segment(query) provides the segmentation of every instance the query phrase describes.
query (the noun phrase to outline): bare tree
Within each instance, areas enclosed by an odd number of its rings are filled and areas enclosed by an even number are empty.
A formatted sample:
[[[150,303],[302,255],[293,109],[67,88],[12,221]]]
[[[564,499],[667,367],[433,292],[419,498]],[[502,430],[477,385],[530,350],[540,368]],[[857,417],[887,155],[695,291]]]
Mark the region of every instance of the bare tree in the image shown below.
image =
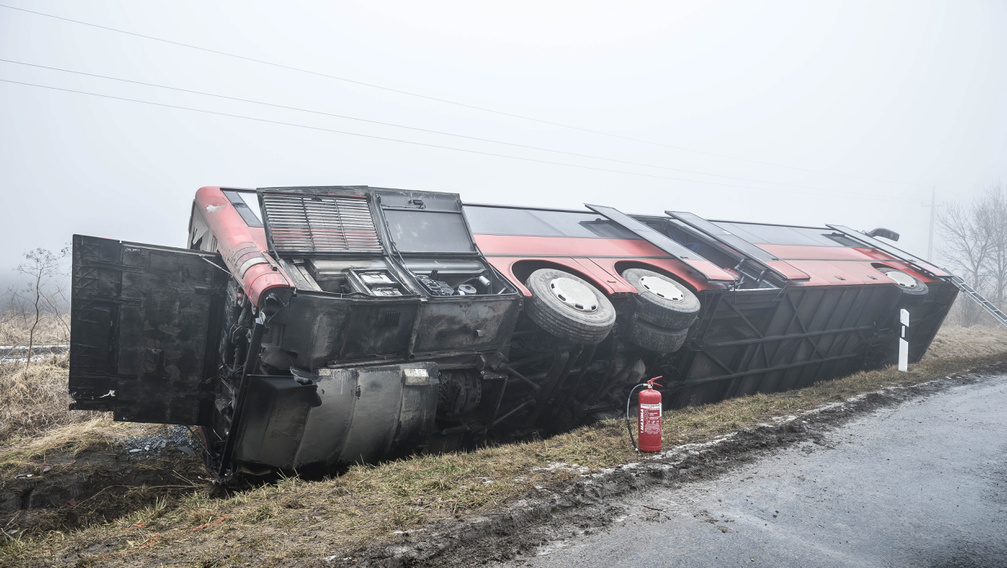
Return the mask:
[[[986,260],[986,269],[989,282],[990,293],[989,297],[993,303],[999,307],[1004,305],[1007,298],[1007,200],[1003,193],[1001,184],[997,183],[988,187],[982,200],[989,211],[991,238],[991,248],[990,253]]]
[[[952,269],[960,273],[965,281],[977,290],[984,290],[991,274],[987,267],[995,253],[997,235],[1002,229],[998,227],[996,210],[999,206],[995,201],[1002,201],[1000,192],[990,190],[981,196],[966,204],[952,203],[945,208],[938,220],[938,228],[944,242],[941,254],[949,263]],[[963,306],[963,325],[970,326],[978,321],[981,311],[977,306],[966,302]]]
[[[71,253],[68,247],[55,253],[45,248],[37,248],[24,254],[24,260],[15,270],[29,279],[22,287],[15,289],[12,295],[12,302],[24,319],[29,328],[25,370],[26,378],[35,346],[36,332],[44,314],[51,313],[60,316],[62,301],[66,301],[64,290],[58,281],[63,260]],[[61,325],[66,325],[61,319]]]

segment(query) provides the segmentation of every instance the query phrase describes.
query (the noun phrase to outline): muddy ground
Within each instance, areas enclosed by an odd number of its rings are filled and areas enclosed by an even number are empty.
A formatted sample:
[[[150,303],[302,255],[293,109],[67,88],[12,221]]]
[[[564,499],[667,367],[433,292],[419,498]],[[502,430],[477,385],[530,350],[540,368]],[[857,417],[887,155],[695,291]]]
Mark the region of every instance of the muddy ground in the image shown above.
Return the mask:
[[[587,475],[569,475],[570,481],[538,487],[533,494],[460,519],[432,521],[415,530],[389,532],[387,537],[351,552],[332,550],[329,555],[306,554],[295,557],[271,556],[261,565],[322,566],[481,566],[488,562],[508,560],[548,542],[597,531],[625,512],[622,500],[637,491],[657,486],[671,487],[712,478],[777,449],[805,441],[818,442],[823,434],[855,417],[914,398],[934,394],[952,386],[982,381],[986,374],[1007,372],[1007,361],[978,371],[939,378],[916,386],[887,388],[796,416],[781,417],[772,422],[726,435],[710,443],[677,446],[646,460]],[[28,447],[23,461],[0,462],[0,527],[8,539],[32,537],[56,530],[65,535],[75,528],[121,520],[142,511],[168,510],[176,503],[201,495],[211,498],[255,488],[222,489],[205,481],[198,446],[185,428],[114,425],[113,434],[103,431],[102,437],[80,439],[33,454]],[[94,541],[62,549],[53,560],[64,565],[122,565],[126,558],[114,556],[128,544],[134,550],[146,544],[112,532]],[[205,542],[202,550],[188,554],[168,550],[145,559],[166,565],[199,566],[258,564],[255,551],[220,559],[220,564],[205,552]],[[146,521],[138,515],[134,527],[141,527]],[[213,537],[208,534],[203,537],[212,545]],[[246,538],[240,532],[230,537]]]
[[[12,455],[0,467],[0,528],[7,537],[73,529],[118,518],[150,505],[180,497],[187,493],[208,486],[199,477],[206,474],[198,457],[201,450],[187,428],[178,426],[147,428],[121,425],[122,438],[86,438],[49,447],[45,451],[15,462]]]

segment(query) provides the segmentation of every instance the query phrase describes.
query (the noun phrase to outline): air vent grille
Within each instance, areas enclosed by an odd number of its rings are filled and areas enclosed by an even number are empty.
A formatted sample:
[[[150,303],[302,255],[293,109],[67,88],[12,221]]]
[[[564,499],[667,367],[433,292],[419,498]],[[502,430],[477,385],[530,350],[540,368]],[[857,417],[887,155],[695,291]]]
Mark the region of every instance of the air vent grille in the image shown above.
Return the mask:
[[[268,237],[273,248],[279,255],[342,253],[381,253],[383,250],[374,225],[367,200],[363,197],[272,192],[262,192],[261,196]]]

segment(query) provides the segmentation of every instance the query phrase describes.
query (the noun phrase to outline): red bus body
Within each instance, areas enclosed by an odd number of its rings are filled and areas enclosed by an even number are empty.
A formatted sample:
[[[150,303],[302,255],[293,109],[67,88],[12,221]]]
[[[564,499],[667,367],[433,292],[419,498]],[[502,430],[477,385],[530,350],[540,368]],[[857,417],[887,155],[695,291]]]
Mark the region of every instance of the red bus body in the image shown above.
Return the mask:
[[[648,376],[662,375],[666,409],[744,394],[785,390],[894,362],[897,351],[899,309],[910,309],[910,360],[921,358],[958,293],[946,272],[869,235],[838,226],[806,227],[708,221],[687,213],[628,215],[603,206],[564,210],[463,204],[455,194],[349,186],[247,190],[205,187],[196,192],[186,250],[75,235],[70,391],[77,409],[112,411],[118,420],[198,425],[205,436],[207,466],[224,479],[238,471],[336,469],[349,463],[384,459],[413,451],[464,448],[485,440],[555,432],[617,414],[629,390]]]

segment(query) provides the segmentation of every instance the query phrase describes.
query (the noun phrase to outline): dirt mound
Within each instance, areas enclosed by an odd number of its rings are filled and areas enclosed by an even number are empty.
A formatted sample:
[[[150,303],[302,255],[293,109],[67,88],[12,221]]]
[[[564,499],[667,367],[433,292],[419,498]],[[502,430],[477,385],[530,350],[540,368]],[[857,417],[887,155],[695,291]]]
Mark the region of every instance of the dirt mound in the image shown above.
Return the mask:
[[[99,522],[106,522],[173,499],[195,491],[203,491],[207,486],[197,478],[204,472],[195,450],[198,442],[190,437],[187,429],[179,427],[142,427],[127,429],[128,437],[107,439],[106,432],[90,431],[77,427],[76,431],[87,432],[82,439],[69,438],[59,443],[59,433],[49,437],[49,444],[37,444],[22,451],[9,453],[0,465],[0,527],[7,536],[42,533],[52,530],[64,531]]]

